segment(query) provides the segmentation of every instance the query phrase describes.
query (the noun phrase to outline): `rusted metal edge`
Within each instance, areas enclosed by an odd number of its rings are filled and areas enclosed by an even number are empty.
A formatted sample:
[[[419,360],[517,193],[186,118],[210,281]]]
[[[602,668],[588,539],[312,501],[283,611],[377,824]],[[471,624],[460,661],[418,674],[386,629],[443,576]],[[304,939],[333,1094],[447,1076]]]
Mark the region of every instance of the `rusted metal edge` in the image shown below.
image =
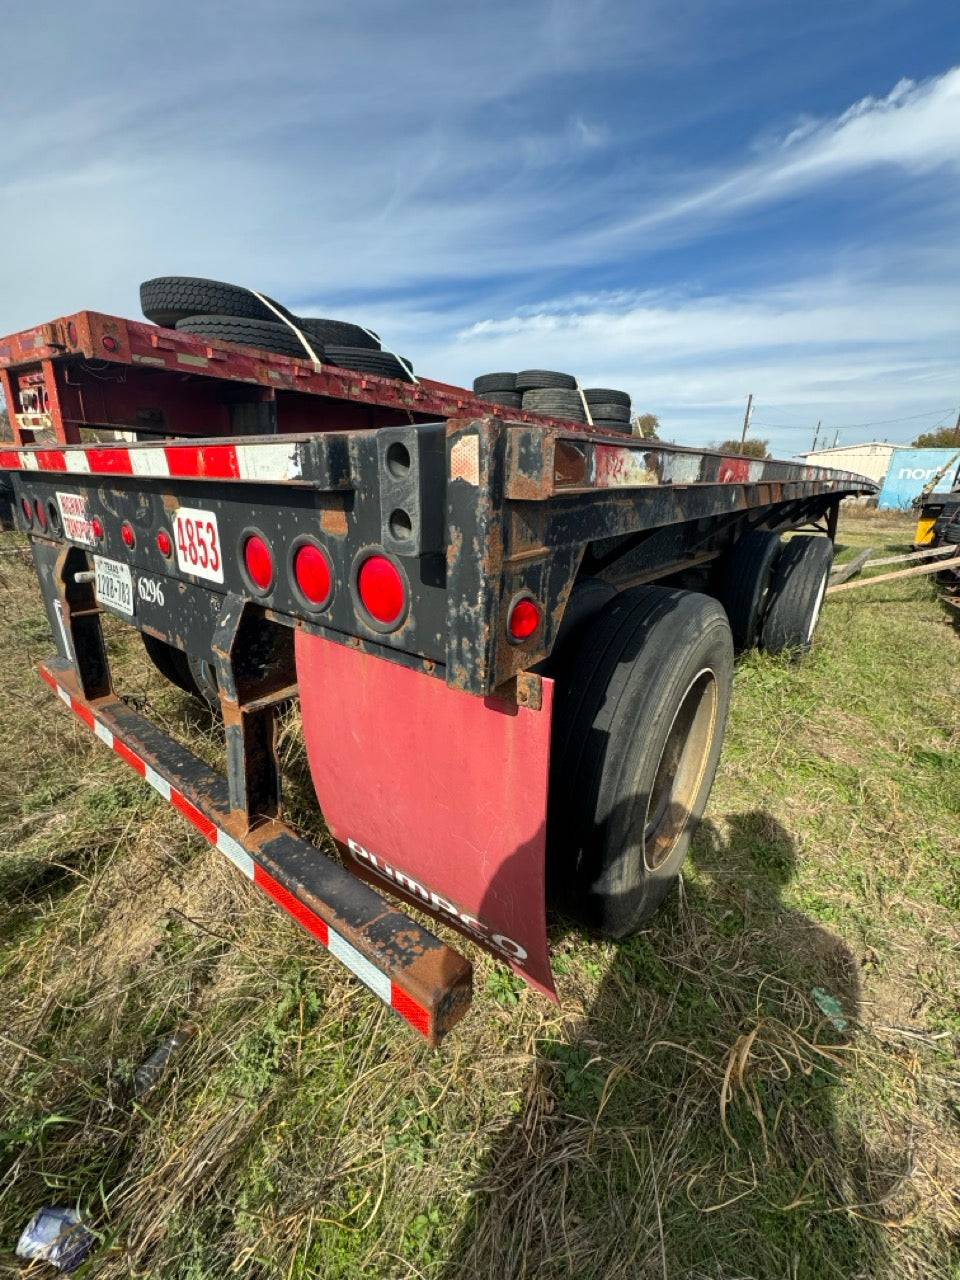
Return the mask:
[[[59,658],[42,664],[39,673],[76,717],[156,790],[241,871],[433,1046],[465,1015],[472,999],[472,966],[468,960],[391,905],[380,894],[276,818],[244,831],[242,819],[230,812],[227,781],[197,757],[116,698],[84,699],[73,665]]]

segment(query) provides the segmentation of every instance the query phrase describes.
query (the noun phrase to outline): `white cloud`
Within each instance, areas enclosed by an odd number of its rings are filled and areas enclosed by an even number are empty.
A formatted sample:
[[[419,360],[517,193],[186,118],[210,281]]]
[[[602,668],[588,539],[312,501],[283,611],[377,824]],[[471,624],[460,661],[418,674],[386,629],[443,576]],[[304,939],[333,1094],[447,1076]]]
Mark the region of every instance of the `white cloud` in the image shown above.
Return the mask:
[[[565,298],[503,316],[457,326],[461,316],[437,316],[425,311],[383,313],[380,324],[391,322],[396,341],[439,378],[465,383],[484,370],[542,366],[573,371],[588,385],[618,386],[631,392],[636,410],[657,412],[669,437],[688,444],[724,438],[736,429],[748,391],[755,394],[757,433],[769,437],[777,451],[788,455],[807,445],[818,418],[834,429],[851,423],[850,440],[880,434],[908,440],[926,425],[912,416],[926,412],[931,426],[956,400],[956,337],[958,316],[952,283],[889,281],[853,275],[804,279],[777,288],[700,296],[672,292],[596,294]],[[852,425],[900,417],[912,421],[870,429]]]
[[[764,206],[884,167],[915,175],[960,170],[960,66],[920,84],[904,78],[884,98],[865,97],[832,119],[818,122],[808,118],[796,125],[777,142],[766,144],[761,158],[735,167],[711,180],[647,203],[637,215],[607,226],[601,238],[608,243],[641,233],[652,235],[658,230],[691,235],[691,224],[715,225],[745,210]]]

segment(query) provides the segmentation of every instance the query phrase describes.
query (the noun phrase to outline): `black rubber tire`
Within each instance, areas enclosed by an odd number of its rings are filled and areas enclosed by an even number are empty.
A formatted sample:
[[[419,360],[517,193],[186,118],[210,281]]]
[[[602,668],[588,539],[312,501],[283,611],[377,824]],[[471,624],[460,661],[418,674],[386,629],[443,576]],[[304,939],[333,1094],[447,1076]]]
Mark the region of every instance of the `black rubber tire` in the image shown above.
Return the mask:
[[[176,322],[177,331],[267,351],[277,354],[301,358],[306,360],[310,358],[304,345],[292,330],[281,322],[238,318],[220,315],[195,315]],[[319,360],[325,359],[322,344],[310,342]]]
[[[515,392],[517,388],[517,374],[510,372],[495,372],[479,376],[473,380],[473,390],[476,395],[485,397],[488,392]]]
[[[368,332],[359,325],[331,319],[307,317],[295,317],[294,321],[303,331],[309,339],[316,338],[324,345],[333,344],[374,351],[381,351],[381,346],[378,336],[371,336],[373,331]]]
[[[194,683],[196,695],[216,714],[220,714],[221,708],[218,683],[212,658],[199,658],[194,655],[185,655],[191,676]]]
[[[629,424],[630,416],[629,408],[616,403],[610,402],[593,403],[588,401],[592,417],[613,421],[618,421]]]
[[[597,614],[580,638],[573,662],[556,691],[548,841],[548,878],[551,894],[575,918],[609,938],[622,938],[636,931],[655,911],[675,883],[710,792],[723,739],[733,675],[733,647],[726,616],[718,601],[698,593],[645,585],[621,593]]]
[[[543,370],[523,370],[516,374],[515,388],[520,392],[548,388],[568,390],[576,390],[576,379],[571,375],[562,372]]]
[[[630,423],[618,420],[600,419],[594,417],[592,425],[596,428],[605,431],[629,435],[633,434]]]
[[[349,346],[329,345],[324,348],[324,360],[332,365],[367,374],[410,381],[413,370],[411,364],[408,369],[401,363],[401,359],[387,352],[377,351]]]
[[[202,278],[173,276],[153,278],[142,283],[140,287],[141,308],[145,316],[156,324],[166,327],[176,327],[178,321],[201,315],[276,321],[276,316],[247,289],[237,285]],[[291,314],[279,304],[274,302],[287,315]]]
[[[757,645],[774,568],[783,545],[779,534],[754,530],[740,537],[718,561],[713,576],[714,593],[723,605],[729,620],[735,648],[739,654]]]
[[[170,682],[185,692],[195,696],[202,696],[199,688],[192,674],[186,653],[167,642],[141,631],[142,642],[149,658],[160,673]]]
[[[944,527],[942,533],[943,544],[956,545],[960,544],[960,511]]]
[[[522,407],[524,411],[581,422],[585,421],[585,413],[579,393],[575,390],[534,389],[523,394]]]
[[[615,404],[625,407],[629,412],[631,405],[631,398],[628,393],[618,390],[607,388],[590,388],[584,390],[584,396],[592,408],[594,404]]]
[[[776,654],[790,652],[799,657],[809,650],[821,610],[834,554],[831,538],[814,535],[796,535],[784,544],[772,571],[767,604],[760,630],[760,645],[767,653]]]
[[[521,409],[522,399],[521,394],[514,392],[505,392],[489,392],[484,394],[482,398],[486,402],[492,404],[515,409]]]
[[[535,672],[560,679],[574,657],[577,646],[585,628],[600,611],[615,598],[617,592],[615,588],[598,577],[585,576],[575,582],[562,617],[552,651],[546,659],[532,668]]]

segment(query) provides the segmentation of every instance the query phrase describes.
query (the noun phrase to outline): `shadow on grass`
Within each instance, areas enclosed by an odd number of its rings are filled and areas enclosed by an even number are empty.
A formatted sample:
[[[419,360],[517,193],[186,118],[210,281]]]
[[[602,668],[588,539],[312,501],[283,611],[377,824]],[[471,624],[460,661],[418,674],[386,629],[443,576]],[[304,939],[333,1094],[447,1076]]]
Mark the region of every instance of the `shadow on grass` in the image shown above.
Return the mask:
[[[618,945],[584,1018],[535,1043],[534,1063],[515,1117],[492,1142],[473,1186],[469,1219],[444,1260],[443,1280],[538,1278],[733,1277],[881,1277],[892,1275],[882,1209],[903,1173],[887,1171],[888,1156],[872,1152],[857,1127],[836,1113],[859,1004],[859,978],[854,958],[840,940],[784,903],[781,892],[795,869],[796,849],[788,832],[768,813],[748,812],[730,818],[727,833],[702,823],[692,854],[698,874],[646,930]]]

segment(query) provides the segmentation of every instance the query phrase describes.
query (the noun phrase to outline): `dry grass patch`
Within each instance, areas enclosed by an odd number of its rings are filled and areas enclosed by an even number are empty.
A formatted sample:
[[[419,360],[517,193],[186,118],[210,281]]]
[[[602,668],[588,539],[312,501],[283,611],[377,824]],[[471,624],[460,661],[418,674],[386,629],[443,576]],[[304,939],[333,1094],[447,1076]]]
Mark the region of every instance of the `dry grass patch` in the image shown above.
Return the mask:
[[[427,1050],[55,706],[29,669],[47,650],[46,625],[28,565],[15,556],[3,560],[6,637],[0,653],[0,728],[11,746],[0,792],[0,1035],[0,1254],[41,1202],[79,1203],[103,1237],[88,1272],[99,1277],[484,1278],[619,1280],[957,1276],[960,1221],[959,1007],[960,812],[957,723],[960,645],[924,579],[846,595],[828,603],[821,645],[805,667],[752,656],[738,668],[731,732],[716,790],[682,889],[649,929],[621,947],[582,938],[554,923],[561,1010],[546,1005],[487,957],[477,955],[476,1008],[438,1053]],[[136,641],[111,626],[110,648],[129,696],[213,763],[223,756],[217,725],[153,676]],[[188,1020],[198,1031],[156,1090],[133,1099],[133,1070],[159,1040]],[[297,823],[322,841],[294,713],[284,728],[285,771]],[[850,547],[908,542],[904,520],[862,513],[845,517],[840,540]]]

